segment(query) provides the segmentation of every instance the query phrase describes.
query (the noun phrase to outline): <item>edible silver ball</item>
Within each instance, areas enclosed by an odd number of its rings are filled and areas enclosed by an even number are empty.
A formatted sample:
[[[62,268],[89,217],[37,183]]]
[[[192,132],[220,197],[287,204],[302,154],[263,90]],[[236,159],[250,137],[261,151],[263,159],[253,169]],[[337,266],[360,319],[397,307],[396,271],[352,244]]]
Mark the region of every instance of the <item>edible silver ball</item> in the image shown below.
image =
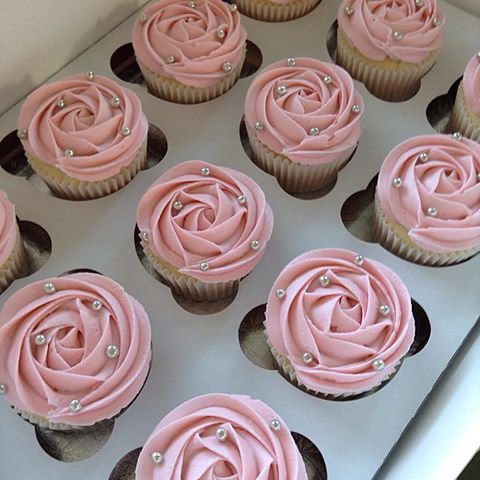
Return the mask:
[[[166,63],[169,64],[169,65],[174,63],[175,61],[175,57],[173,56],[168,56],[166,60]]]
[[[279,420],[278,419],[274,419],[270,422],[270,426],[273,431],[277,432],[281,430],[281,424]]]
[[[62,98],[58,98],[55,103],[58,108],[63,108],[65,105],[64,99]]]
[[[69,407],[72,412],[75,413],[79,412],[82,409],[81,404],[79,400],[72,400]]]
[[[103,306],[101,301],[97,299],[92,302],[92,308],[97,311],[99,311],[102,307]]]
[[[287,64],[288,66],[292,66],[292,67],[296,65],[296,61],[295,58],[291,57],[290,56],[287,60]]]
[[[280,288],[278,289],[277,289],[275,293],[276,297],[280,299],[284,297],[286,293],[284,289]]]
[[[153,463],[158,464],[162,463],[163,459],[163,455],[159,452],[156,451],[151,454],[151,458],[153,462]]]
[[[223,29],[219,29],[216,34],[217,38],[222,39],[225,37],[225,31]]]
[[[360,113],[360,105],[356,104],[354,104],[351,109],[352,112],[357,114]]]
[[[74,155],[74,151],[70,148],[68,148],[64,150],[64,154],[65,156],[70,158],[71,157]]]
[[[148,233],[146,232],[142,232],[140,235],[142,240],[146,242],[148,242],[149,238]]]
[[[178,200],[173,203],[173,208],[178,211],[182,209],[183,207],[183,203],[180,201]]]
[[[419,160],[423,163],[427,162],[429,160],[429,156],[427,152],[422,152],[419,156]]]
[[[118,108],[120,106],[120,102],[121,102],[119,97],[112,97],[110,101],[111,106],[114,108]]]
[[[321,284],[323,287],[327,287],[330,283],[330,281],[327,275],[321,275],[319,279]]]
[[[231,12],[236,12],[238,8],[236,4],[229,4],[229,8]]]
[[[56,289],[53,283],[49,282],[48,282],[44,284],[43,288],[46,294],[52,294],[56,292]]]
[[[380,371],[384,369],[385,368],[385,364],[383,360],[381,359],[377,359],[372,362],[372,368],[376,371]]]
[[[0,395],[5,395],[8,391],[8,386],[5,384],[0,384]]]
[[[393,36],[394,40],[399,41],[403,38],[403,36],[401,32],[397,31],[396,30],[393,34]]]
[[[147,15],[146,14],[142,14],[139,18],[140,23],[142,23],[142,24],[146,23],[147,19]]]
[[[323,83],[327,84],[331,83],[332,79],[330,75],[325,75],[327,76],[324,76],[322,80],[323,82]]]
[[[362,265],[364,261],[364,257],[363,256],[359,254],[360,255],[356,255],[354,259],[354,263],[360,266],[361,265]]]
[[[34,343],[38,346],[44,345],[46,342],[46,338],[44,334],[39,334],[35,336]]]
[[[252,240],[251,244],[251,248],[254,250],[258,250],[260,247],[260,242],[257,240]]]
[[[460,132],[457,132],[453,133],[452,137],[457,140],[459,140],[463,137],[462,136]]]
[[[310,364],[313,360],[313,356],[308,352],[304,352],[302,355],[302,358],[305,364]]]
[[[384,316],[388,315],[390,313],[390,309],[388,305],[380,305],[379,310],[380,314]]]
[[[427,215],[432,217],[436,217],[438,214],[438,212],[436,208],[434,207],[429,207],[427,210]]]
[[[286,86],[282,85],[279,85],[276,90],[279,95],[284,95],[287,91],[287,90]]]
[[[229,62],[224,62],[222,66],[222,70],[226,73],[231,72],[232,70],[232,64]]]
[[[222,442],[226,441],[228,434],[227,430],[223,427],[219,427],[216,431],[215,435],[218,440]]]
[[[422,7],[423,5],[423,0],[415,0],[415,3],[417,7]]]
[[[17,137],[20,139],[26,139],[28,135],[28,131],[25,129],[18,129],[17,132]]]
[[[398,188],[399,187],[402,185],[402,179],[398,177],[392,180],[392,184],[393,186]]]
[[[255,125],[255,129],[259,130],[263,130],[264,128],[264,124],[261,122],[256,122]]]
[[[247,203],[246,202],[247,198],[246,197],[244,194],[242,194],[237,197],[237,201],[241,204]]]
[[[113,359],[117,357],[119,353],[119,348],[115,345],[108,345],[106,348],[106,354],[108,358]]]
[[[354,8],[351,6],[349,5],[345,7],[344,11],[346,15],[351,16],[354,12]]]
[[[196,3],[195,5],[194,1],[189,1],[188,4],[189,7],[194,8],[196,7]]]
[[[309,132],[309,135],[312,136],[317,136],[319,135],[320,131],[318,127],[312,127]]]
[[[209,265],[208,262],[204,261],[200,263],[200,270],[204,272],[208,270],[209,269]]]
[[[478,172],[477,175],[477,180],[480,181],[480,172]]]
[[[91,81],[94,79],[94,75],[95,76],[93,71],[88,71],[86,74],[86,78]]]
[[[122,130],[123,137],[124,136],[129,136],[131,133],[131,129],[128,127],[124,127]]]
[[[209,176],[210,174],[210,168],[206,167],[203,167],[201,170],[201,174],[204,176]]]
[[[442,22],[439,18],[435,16],[432,20],[433,25],[436,26],[440,26]]]

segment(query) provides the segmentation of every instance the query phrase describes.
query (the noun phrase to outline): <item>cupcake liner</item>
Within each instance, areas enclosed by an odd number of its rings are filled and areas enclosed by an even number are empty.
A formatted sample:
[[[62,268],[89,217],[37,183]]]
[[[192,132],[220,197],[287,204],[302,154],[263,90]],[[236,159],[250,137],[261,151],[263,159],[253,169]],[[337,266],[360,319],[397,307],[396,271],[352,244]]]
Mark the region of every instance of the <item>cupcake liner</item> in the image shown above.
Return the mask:
[[[411,240],[406,229],[402,225],[393,223],[383,214],[377,194],[375,197],[373,220],[373,238],[386,249],[398,256],[414,263],[431,266],[443,266],[456,264],[471,257],[480,251],[480,245],[469,249],[445,253],[432,252],[414,244]]]
[[[372,394],[379,390],[386,384],[391,381],[398,371],[403,362],[403,358],[395,365],[393,371],[386,377],[378,383],[373,386],[368,390],[364,390],[348,392],[342,394],[324,393],[313,390],[307,387],[299,382],[294,368],[289,360],[277,351],[271,342],[267,334],[266,327],[265,332],[266,341],[270,348],[273,356],[281,374],[291,382],[295,386],[307,393],[326,400],[343,401],[351,400],[364,397]]]
[[[458,87],[457,93],[450,120],[447,127],[447,132],[459,132],[464,136],[480,143],[480,117],[470,110],[466,103],[463,87],[463,80]]]
[[[246,125],[248,135],[254,156],[253,161],[264,171],[276,177],[282,188],[288,192],[295,193],[304,193],[315,192],[336,181],[338,171],[346,164],[356,147],[355,145],[344,152],[344,154],[337,160],[322,164],[314,165],[316,164],[304,165],[290,161],[286,156],[276,153],[271,150],[258,139],[254,129]]]
[[[222,95],[232,88],[239,78],[245,59],[246,49],[241,61],[237,67],[233,69],[230,73],[214,84],[208,87],[196,87],[183,84],[173,79],[160,76],[151,70],[137,57],[137,61],[147,85],[148,90],[151,94],[168,101],[183,104],[193,104],[205,102],[216,98]]]
[[[291,20],[304,16],[315,8],[320,2],[320,0],[295,0],[292,2],[285,4],[279,4],[266,0],[236,0],[235,2],[240,12],[252,18],[263,21],[272,22],[279,22]]]
[[[28,275],[28,256],[19,230],[17,225],[16,240],[15,246],[4,264],[0,269],[0,293],[4,291],[14,280],[22,277]]]
[[[111,194],[127,185],[145,166],[146,162],[147,142],[147,136],[143,143],[135,155],[131,163],[121,169],[119,173],[110,178],[104,180],[91,182],[75,179],[66,175],[60,170],[27,153],[26,154],[30,165],[49,187],[56,196],[66,199],[73,200],[87,200],[102,197]]]
[[[359,52],[355,47],[351,46],[346,38],[339,29],[337,33],[337,42],[336,63],[348,71],[353,78],[362,82],[373,95],[384,100],[393,101],[400,101],[409,99],[416,93],[419,80],[434,66],[439,54],[439,49],[434,51],[422,62],[418,64],[387,59],[383,61],[370,60]]]
[[[141,244],[148,261],[160,276],[164,282],[168,284],[176,293],[196,301],[214,301],[230,297],[235,294],[238,289],[240,280],[233,280],[228,282],[210,283],[206,283],[200,280],[181,273],[173,266],[161,260],[152,253],[145,242],[142,239]]]

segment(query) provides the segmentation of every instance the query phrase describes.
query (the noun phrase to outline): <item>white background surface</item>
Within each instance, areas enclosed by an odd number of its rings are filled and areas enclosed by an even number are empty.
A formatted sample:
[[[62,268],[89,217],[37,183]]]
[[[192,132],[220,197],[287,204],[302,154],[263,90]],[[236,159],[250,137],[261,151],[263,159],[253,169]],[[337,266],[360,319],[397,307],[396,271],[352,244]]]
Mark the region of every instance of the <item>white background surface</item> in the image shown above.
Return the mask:
[[[416,111],[413,121],[394,131],[367,130],[355,159],[341,175],[341,180],[334,191],[322,200],[303,203],[282,193],[273,179],[260,171],[245,158],[237,139],[223,136],[234,134],[241,114],[241,106],[249,80],[241,80],[233,91],[214,102],[184,110],[151,97],[138,87],[133,87],[141,95],[148,116],[166,132],[169,142],[169,155],[156,169],[142,174],[123,191],[102,200],[80,204],[72,204],[47,197],[19,179],[14,179],[1,171],[0,184],[17,203],[20,217],[40,222],[52,235],[54,254],[45,268],[33,278],[40,278],[80,266],[91,266],[119,280],[153,312],[160,296],[162,303],[163,318],[154,318],[157,341],[152,375],[145,392],[118,423],[111,440],[96,457],[75,465],[60,464],[46,457],[37,446],[31,428],[19,421],[4,404],[0,405],[0,476],[2,480],[66,478],[95,480],[107,478],[110,470],[123,453],[141,444],[153,428],[151,418],[158,419],[181,401],[200,393],[217,389],[232,391],[241,389],[264,399],[289,420],[291,427],[315,440],[325,455],[331,479],[367,478],[375,470],[374,463],[387,452],[432,383],[466,331],[466,323],[477,317],[479,304],[470,297],[478,294],[478,258],[467,279],[462,274],[470,265],[434,270],[408,265],[379,248],[356,240],[345,231],[339,222],[338,211],[342,202],[351,193],[364,187],[376,171],[389,147],[408,135],[430,130],[423,112],[430,99],[446,90],[461,73],[479,38],[478,23],[458,15],[454,9],[449,10],[463,28],[448,27],[447,43],[439,63],[428,77],[428,85],[412,101],[394,105],[378,101],[359,87],[368,102],[371,118],[378,118],[387,111],[390,119],[403,118]],[[428,310],[434,329],[429,346],[422,354],[406,361],[399,374],[387,388],[370,398],[348,404],[334,404],[311,398],[292,388],[281,379],[250,364],[241,354],[232,335],[242,316],[252,307],[262,302],[275,275],[287,260],[307,249],[328,244],[316,231],[311,238],[297,238],[294,227],[298,219],[307,217],[333,223],[337,229],[328,240],[339,246],[361,249],[403,273],[413,295]],[[254,275],[242,283],[239,296],[227,311],[209,318],[200,318],[187,314],[177,306],[166,289],[157,286],[139,264],[133,251],[131,234],[136,203],[155,176],[174,163],[197,155],[199,144],[211,134],[194,129],[206,117],[218,142],[203,149],[204,157],[219,163],[234,165],[237,157],[245,161],[240,168],[258,181],[272,200],[277,218],[277,231],[264,261]],[[2,1],[2,20],[8,28],[0,30],[1,45],[6,44],[5,31],[9,32],[8,44],[15,40],[19,78],[28,78],[32,81],[16,83],[0,72],[1,92],[9,100],[23,87],[31,89],[44,66],[82,50],[99,34],[98,22],[92,22],[102,8],[115,3],[106,1],[95,7],[96,16],[86,10],[90,2],[61,2],[64,7],[48,14],[4,16],[4,6],[21,13],[21,2]],[[464,394],[454,395],[470,369],[462,362],[460,371],[443,402],[433,410],[432,425],[438,430],[423,429],[406,450],[408,460],[385,478],[433,479],[446,478],[467,460],[474,445],[467,433],[477,417],[468,414],[460,423],[452,415],[461,405],[449,401],[470,399],[469,412],[474,408],[477,390],[467,389]],[[116,46],[129,41],[129,27],[121,29],[111,41],[107,39],[63,73],[91,69],[112,76],[108,64],[110,56]],[[162,341],[162,325],[168,326],[172,319],[179,320],[175,337],[182,339],[180,350],[201,349],[194,363],[202,367],[192,383],[169,388],[176,372],[191,368],[188,359],[178,357],[178,346]],[[322,51],[317,50],[308,32],[320,27],[318,10],[316,22],[310,17],[297,22],[307,44],[297,50],[328,60],[324,47],[325,30],[320,26]],[[265,32],[249,36],[261,45],[266,58],[264,64],[283,56],[269,41],[272,37]],[[211,380],[208,368],[215,368],[226,347],[232,356],[221,379]],[[299,405],[312,412],[321,409],[322,424],[312,422],[312,418],[292,418],[292,408]],[[0,136],[14,129],[17,113],[13,111],[0,121]],[[118,239],[114,250],[104,253],[91,250],[90,245],[109,244],[110,235]],[[430,468],[417,478],[411,462],[417,469],[420,458],[426,468],[425,455],[431,459]],[[458,325],[445,323],[446,313],[463,296],[469,297],[449,315]],[[25,23],[27,32],[40,31],[24,43],[22,37],[14,34]],[[178,134],[178,120],[189,133],[190,144],[186,144]],[[43,18],[54,19],[57,26],[45,35]],[[68,29],[57,23],[65,15],[76,24]],[[458,438],[469,439],[458,452],[451,450]],[[47,41],[49,57],[39,55],[42,38]],[[53,5],[53,0],[38,2],[27,1],[30,13],[35,5]],[[347,450],[349,465],[340,465],[338,453]],[[331,16],[330,0],[324,0],[320,11]],[[327,440],[316,440],[318,427],[329,433]],[[445,308],[431,294],[432,290],[442,292]],[[349,436],[361,439],[356,447],[348,448]],[[290,25],[279,25],[277,30],[288,37]],[[30,282],[31,278],[16,283],[7,294]],[[223,345],[210,345],[210,338],[225,338]],[[448,420],[452,419],[459,428],[457,438]],[[256,22],[245,20],[248,30],[255,31]],[[389,418],[391,408],[399,409],[394,420]],[[11,59],[9,55],[2,55],[1,67]],[[22,48],[30,61],[20,61]],[[373,160],[362,168],[361,158]],[[72,49],[74,38],[78,39],[78,50]],[[66,211],[71,218],[62,224]],[[360,443],[372,439],[371,447]],[[441,419],[447,419],[447,430],[442,425]],[[334,209],[323,209],[327,201]],[[72,247],[76,252],[75,258],[70,257]],[[408,390],[415,398],[404,397]],[[57,67],[44,74],[48,77]]]

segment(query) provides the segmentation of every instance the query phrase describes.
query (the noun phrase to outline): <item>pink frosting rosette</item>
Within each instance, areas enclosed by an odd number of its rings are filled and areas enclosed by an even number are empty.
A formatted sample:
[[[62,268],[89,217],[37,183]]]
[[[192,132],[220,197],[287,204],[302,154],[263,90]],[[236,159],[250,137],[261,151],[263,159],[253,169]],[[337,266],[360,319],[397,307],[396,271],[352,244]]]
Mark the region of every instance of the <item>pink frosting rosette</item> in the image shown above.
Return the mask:
[[[224,282],[240,279],[249,273],[261,259],[273,228],[273,214],[260,187],[244,174],[228,168],[216,166],[203,161],[187,161],[174,166],[158,178],[140,200],[137,210],[137,225],[148,241],[148,247],[154,255],[174,266],[182,273],[207,283]]]
[[[9,298],[0,313],[0,382],[7,401],[19,412],[34,423],[53,428],[63,428],[59,425],[76,426],[88,426],[115,416],[130,404],[141,389],[148,373],[151,356],[151,334],[148,316],[142,306],[113,280],[99,274],[79,273],[33,283],[21,289]]]
[[[381,61],[387,58],[414,63],[421,63],[429,56],[431,52],[438,49],[442,42],[445,20],[445,16],[442,10],[438,8],[436,0],[343,0],[340,5],[337,18],[340,32],[345,35],[351,45],[358,49],[363,55],[372,60]]]
[[[305,466],[297,447],[285,423],[275,412],[262,402],[246,396],[221,394],[211,394],[195,398],[178,407],[170,413],[160,422],[143,447],[136,468],[136,480],[231,480],[307,480]]]
[[[262,71],[252,83],[248,91],[245,103],[245,118],[247,126],[254,131],[259,140],[273,151],[286,157],[290,160],[304,165],[326,163],[336,160],[354,147],[358,142],[361,128],[360,121],[364,107],[363,99],[355,89],[352,78],[343,68],[311,58],[294,58],[274,63]]]
[[[275,282],[269,295],[266,312],[266,334],[276,353],[288,361],[297,383],[312,391],[324,394],[348,395],[367,391],[377,386],[396,370],[413,342],[415,329],[409,293],[401,280],[390,268],[344,249],[321,249],[308,252],[296,258],[285,267]]]
[[[133,27],[132,43],[137,57],[148,68],[161,76],[174,79],[183,84],[198,87],[207,87],[216,83],[240,65],[244,57],[246,41],[246,32],[240,23],[240,14],[226,3],[221,0],[197,0],[193,2],[174,0],[159,0],[145,9]],[[229,64],[230,68],[226,68],[225,64]]]
[[[381,167],[377,187],[377,195],[383,215],[407,229],[410,239],[417,245],[431,252],[445,253],[473,248],[480,245],[480,145],[466,138],[457,139],[447,135],[436,134],[413,137],[401,143],[390,152]]]
[[[42,86],[29,95],[22,106],[18,120],[19,136],[26,152],[36,158],[59,169],[71,178],[92,182],[105,180],[116,175],[133,161],[146,138],[148,130],[148,122],[142,111],[141,102],[134,92],[103,76],[77,74],[56,82]]]
[[[463,88],[467,104],[470,110],[478,116],[480,116],[480,55],[478,53],[471,58],[466,67],[463,78]]]
[[[0,189],[0,268],[7,261],[15,246],[17,235],[17,226],[14,205],[9,200],[5,192]]]

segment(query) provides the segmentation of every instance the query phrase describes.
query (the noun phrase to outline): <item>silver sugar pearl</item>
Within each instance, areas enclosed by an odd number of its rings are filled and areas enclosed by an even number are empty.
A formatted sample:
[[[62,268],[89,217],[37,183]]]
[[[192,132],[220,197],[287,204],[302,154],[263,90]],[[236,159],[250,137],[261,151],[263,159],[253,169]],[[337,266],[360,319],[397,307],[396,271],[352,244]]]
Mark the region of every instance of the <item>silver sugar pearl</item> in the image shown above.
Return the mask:
[[[45,344],[46,342],[46,338],[44,334],[37,334],[34,339],[34,343],[38,346],[41,346]]]
[[[122,135],[125,136],[129,136],[131,133],[131,129],[128,127],[123,127],[122,130]]]
[[[101,310],[101,309],[103,305],[101,301],[97,299],[98,300],[94,300],[91,305],[94,310],[97,311]]]
[[[330,282],[330,281],[327,275],[321,275],[319,279],[320,280],[320,284],[324,287],[325,287],[329,286]]]
[[[286,86],[282,85],[279,85],[276,90],[279,95],[284,95],[287,91],[287,90]]]
[[[275,291],[275,293],[276,297],[280,299],[284,297],[286,295],[286,291],[284,289],[280,288]]]
[[[356,104],[354,104],[351,109],[352,112],[356,114],[360,113],[360,105]]]
[[[117,357],[119,353],[119,349],[118,346],[114,345],[108,345],[106,348],[106,354],[108,358],[113,359]]]
[[[402,185],[402,179],[398,177],[392,180],[392,184],[393,186],[398,188],[399,187]]]
[[[238,8],[236,4],[229,4],[229,8],[231,12],[236,12]]]
[[[56,289],[53,283],[49,282],[48,282],[43,285],[43,289],[46,294],[52,294],[56,292]]]
[[[403,38],[403,36],[401,32],[397,31],[396,30],[393,34],[393,36],[394,40],[399,41]]]
[[[94,79],[94,75],[95,76],[93,71],[88,71],[86,74],[86,78],[91,81],[95,80]]]
[[[291,57],[290,56],[287,60],[287,64],[288,66],[292,66],[292,67],[296,65],[296,61],[295,58]]]
[[[142,14],[139,18],[140,23],[142,23],[142,24],[146,23],[147,19],[147,15],[146,14]]]
[[[175,57],[170,55],[166,59],[166,63],[169,65],[173,64],[175,61]]]
[[[384,369],[385,368],[385,364],[383,360],[381,359],[377,359],[372,362],[372,368],[376,371],[380,371]]]
[[[69,407],[72,412],[75,413],[79,412],[82,409],[81,404],[79,400],[72,400],[70,403]]]
[[[223,29],[219,29],[216,34],[217,38],[222,39],[225,37],[225,31]]]
[[[218,440],[222,442],[226,441],[228,434],[227,430],[223,427],[219,427],[216,431],[215,435],[217,439]]]
[[[204,272],[208,270],[209,269],[209,265],[208,262],[204,261],[200,263],[200,270]]]
[[[264,128],[264,124],[261,122],[256,122],[255,125],[255,129],[258,130],[263,130]]]
[[[432,217],[436,217],[438,214],[438,212],[436,208],[434,207],[429,207],[427,210],[427,215]]]
[[[120,105],[120,98],[118,97],[113,97],[110,99],[110,103],[113,108],[118,108]]]
[[[0,384],[0,395],[5,395],[8,391],[8,386],[5,384]]]
[[[346,6],[345,6],[344,10],[345,14],[349,16],[353,15],[354,11],[354,8],[352,6],[348,5]]]
[[[222,66],[222,70],[226,73],[228,73],[232,71],[232,64],[229,62],[224,62]]]
[[[277,419],[273,419],[270,423],[270,427],[273,431],[277,432],[281,430],[281,424],[279,420]]]
[[[429,156],[427,152],[423,152],[418,156],[419,160],[423,163],[427,162],[429,160]]]
[[[74,151],[70,148],[68,148],[64,150],[64,154],[65,156],[70,158],[71,157],[74,155]]]
[[[153,463],[158,464],[162,463],[163,459],[163,455],[159,452],[156,451],[151,454],[151,458],[153,462]]]
[[[257,240],[252,240],[251,244],[251,248],[254,250],[258,250],[260,247],[260,242]]]
[[[302,355],[303,362],[308,365],[308,364],[312,363],[313,359],[313,356],[308,352],[304,352]]]
[[[139,235],[141,235],[141,239],[146,242],[148,242],[149,238],[148,234],[147,232],[143,232]]]
[[[388,315],[390,313],[390,309],[388,305],[380,305],[379,310],[380,314],[384,316]]]
[[[209,176],[210,174],[210,168],[206,167],[203,167],[201,170],[201,174],[204,176]]]
[[[245,195],[243,194],[242,194],[237,197],[237,201],[241,204],[245,204],[247,199]]]
[[[476,54],[477,60],[479,60],[480,62],[480,51]]]
[[[439,26],[440,26],[442,22],[439,18],[435,16],[436,17],[433,17],[432,21],[433,25],[438,27]]]
[[[323,83],[327,84],[331,83],[332,79],[330,75],[325,75],[322,80],[323,82]]]
[[[480,172],[478,172],[476,176],[477,176],[477,180],[480,181]]]
[[[423,0],[415,0],[415,5],[418,7],[422,7],[423,5]]]
[[[359,254],[354,257],[354,263],[360,266],[362,265],[364,261],[364,257],[361,255]]]
[[[462,136],[460,132],[456,132],[452,134],[452,137],[456,140],[461,140]]]
[[[309,135],[312,136],[318,136],[320,132],[318,128],[319,127],[312,127],[309,132]]]
[[[58,98],[55,103],[58,108],[63,108],[65,105],[64,99],[62,98]]]
[[[20,139],[26,139],[28,135],[28,131],[25,129],[18,129],[17,132],[17,137]]]
[[[195,1],[190,1],[186,4],[191,8],[195,8],[196,6],[197,5],[193,2]]]
[[[183,203],[180,201],[178,200],[173,203],[173,209],[174,209],[178,211],[182,209],[183,207]]]

